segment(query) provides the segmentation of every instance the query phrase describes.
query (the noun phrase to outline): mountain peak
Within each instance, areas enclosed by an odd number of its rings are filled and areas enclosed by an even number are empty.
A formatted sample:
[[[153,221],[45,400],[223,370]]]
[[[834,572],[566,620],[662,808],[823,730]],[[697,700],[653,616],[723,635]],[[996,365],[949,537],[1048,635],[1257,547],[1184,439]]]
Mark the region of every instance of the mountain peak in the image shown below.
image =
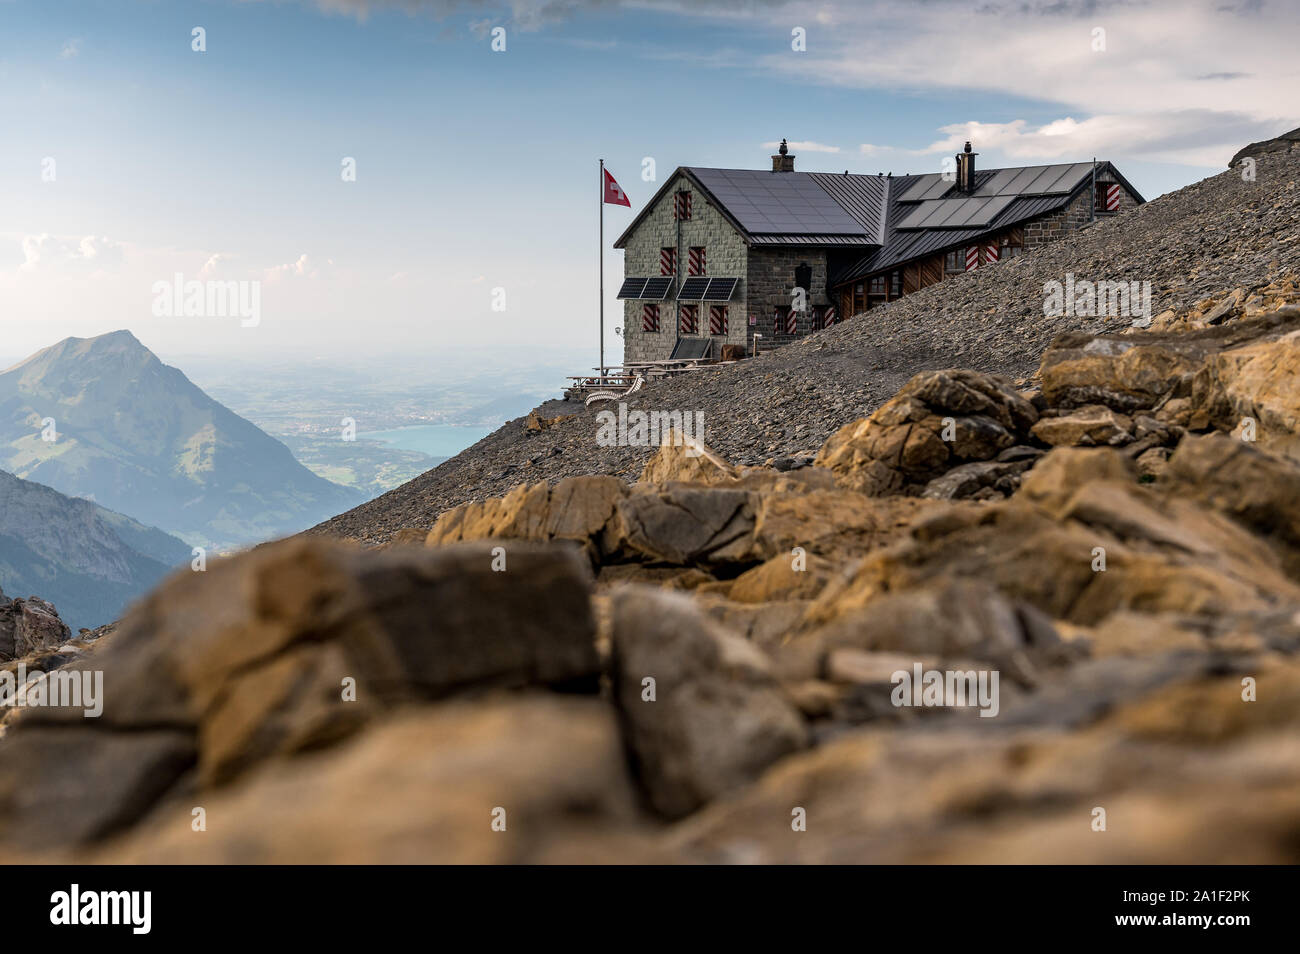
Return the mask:
[[[121,329],[83,340],[91,344],[108,345],[112,344],[133,346],[144,349],[144,346],[129,329]]]
[[[66,352],[79,355],[116,353],[121,354],[153,354],[130,330],[120,329],[88,338],[69,337],[52,347],[56,349],[63,348]]]

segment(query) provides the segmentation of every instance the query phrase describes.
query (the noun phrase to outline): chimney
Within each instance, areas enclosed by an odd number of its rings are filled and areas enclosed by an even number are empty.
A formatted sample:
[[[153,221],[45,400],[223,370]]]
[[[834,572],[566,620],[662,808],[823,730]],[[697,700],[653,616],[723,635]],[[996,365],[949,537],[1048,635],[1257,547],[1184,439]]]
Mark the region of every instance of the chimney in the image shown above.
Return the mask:
[[[772,172],[790,172],[794,171],[794,155],[788,155],[788,148],[786,140],[782,139],[777,155],[772,156]]]
[[[967,141],[964,146],[964,151],[956,155],[957,171],[957,187],[959,191],[969,194],[975,190],[975,156],[979,154],[972,152],[971,142]]]

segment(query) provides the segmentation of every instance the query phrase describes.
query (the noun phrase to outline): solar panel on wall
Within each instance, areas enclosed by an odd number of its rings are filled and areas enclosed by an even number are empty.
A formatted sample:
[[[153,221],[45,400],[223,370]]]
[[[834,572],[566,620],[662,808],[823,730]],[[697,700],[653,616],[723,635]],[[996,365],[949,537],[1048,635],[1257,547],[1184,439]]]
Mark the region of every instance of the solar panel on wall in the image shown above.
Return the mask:
[[[701,276],[687,278],[677,296],[678,300],[702,300],[708,287],[711,278]]]
[[[715,277],[710,280],[707,290],[702,296],[702,300],[715,301],[726,301],[730,299],[738,283],[739,278],[723,278]]]
[[[669,275],[664,277],[654,277],[647,280],[646,285],[640,297],[647,300],[655,300],[660,301],[666,298],[674,283],[674,278]]]
[[[617,296],[618,299],[638,299],[642,297],[645,286],[649,279],[643,278],[630,277],[625,279],[621,287]]]

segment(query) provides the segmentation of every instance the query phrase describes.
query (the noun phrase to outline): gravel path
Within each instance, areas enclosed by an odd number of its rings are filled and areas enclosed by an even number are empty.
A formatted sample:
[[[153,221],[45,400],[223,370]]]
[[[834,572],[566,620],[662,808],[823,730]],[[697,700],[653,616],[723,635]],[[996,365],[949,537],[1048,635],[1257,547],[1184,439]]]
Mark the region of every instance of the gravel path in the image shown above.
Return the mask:
[[[630,408],[705,412],[706,442],[725,458],[741,464],[812,453],[842,424],[870,413],[919,370],[961,367],[1025,377],[1034,374],[1043,348],[1061,331],[1126,327],[1131,320],[1043,316],[1044,284],[1073,272],[1076,280],[1150,281],[1153,315],[1222,296],[1236,287],[1251,289],[1300,270],[1300,151],[1259,157],[1254,183],[1231,170],[1160,198],[1125,216],[1101,222],[1021,257],[951,279],[755,359],[651,384],[626,401]],[[466,501],[500,495],[518,484],[601,472],[634,480],[653,449],[597,446],[595,412],[572,402],[548,402],[543,414],[570,413],[576,416],[546,431],[527,431],[520,417],[462,453],[392,491],[310,530],[380,544],[405,527],[430,527],[442,510]]]

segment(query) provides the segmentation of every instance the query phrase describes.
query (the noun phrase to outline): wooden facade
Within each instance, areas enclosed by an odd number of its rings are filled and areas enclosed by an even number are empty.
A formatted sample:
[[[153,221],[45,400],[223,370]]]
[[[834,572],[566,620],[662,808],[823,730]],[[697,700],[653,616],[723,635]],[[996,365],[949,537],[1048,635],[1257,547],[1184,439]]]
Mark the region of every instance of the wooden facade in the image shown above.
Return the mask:
[[[838,287],[836,301],[841,315],[847,317],[889,302],[968,270],[966,255],[969,245],[965,245],[941,251],[858,279]],[[974,268],[994,264],[1001,259],[1015,257],[1024,247],[1023,228],[1018,226],[980,238]],[[996,247],[996,258],[989,247]]]

